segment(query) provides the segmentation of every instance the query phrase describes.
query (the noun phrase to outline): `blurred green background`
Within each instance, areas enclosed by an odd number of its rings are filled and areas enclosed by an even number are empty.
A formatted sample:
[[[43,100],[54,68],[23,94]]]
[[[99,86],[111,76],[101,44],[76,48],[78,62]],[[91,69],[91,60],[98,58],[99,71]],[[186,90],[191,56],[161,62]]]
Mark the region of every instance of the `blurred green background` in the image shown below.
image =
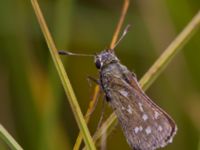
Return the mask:
[[[32,8],[30,1],[26,1],[0,0],[0,122],[12,135],[25,150],[68,150],[72,149],[79,131],[55,68],[50,57],[48,49]],[[169,44],[174,39],[197,12],[200,7],[200,0],[131,0],[130,7],[124,25],[131,24],[132,28],[126,37],[115,50],[121,60],[128,68],[136,73],[139,80],[143,75]],[[174,143],[163,149],[170,150],[180,149],[185,150],[200,150],[200,42],[200,31],[198,31],[178,55],[173,60],[166,69],[147,91],[147,93],[155,102],[169,113],[174,119],[178,126],[178,132],[174,139]],[[39,2],[58,49],[65,49],[75,52],[94,54],[109,46],[121,9],[123,1],[121,0],[41,0]],[[91,88],[86,79],[88,75],[98,78],[98,73],[91,58],[72,57],[62,57],[63,61],[77,97],[83,112],[85,112],[93,92],[93,84]],[[107,144],[108,150],[115,149],[129,149],[120,127],[118,125],[112,134],[108,137]],[[88,126],[93,134],[96,129],[101,112],[102,99],[101,98]],[[9,149],[4,142],[0,139],[0,150],[5,150]],[[112,111],[110,107],[106,105],[106,118]]]

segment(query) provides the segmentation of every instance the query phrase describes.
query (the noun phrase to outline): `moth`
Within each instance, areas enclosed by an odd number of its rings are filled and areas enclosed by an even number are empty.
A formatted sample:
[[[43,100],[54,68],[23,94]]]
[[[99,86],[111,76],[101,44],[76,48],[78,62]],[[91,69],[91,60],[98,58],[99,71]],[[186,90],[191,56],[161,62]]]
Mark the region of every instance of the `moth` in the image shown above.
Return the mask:
[[[108,49],[101,52],[95,56],[95,63],[97,68],[99,69],[100,81],[101,86],[106,96],[106,99],[113,109],[123,130],[125,136],[130,147],[135,150],[154,150],[158,148],[166,146],[169,143],[171,143],[173,138],[176,133],[177,129],[176,125],[172,118],[163,110],[152,101],[144,92],[141,88],[134,73],[129,71],[126,66],[122,65],[112,49]]]
[[[113,109],[116,115],[121,126],[128,143],[133,150],[154,150],[163,147],[172,142],[173,138],[177,131],[177,127],[175,123],[171,117],[163,110],[152,101],[144,92],[140,86],[134,73],[128,70],[127,67],[121,64],[120,61],[115,54],[114,49],[107,49],[99,53],[94,56],[94,60],[96,67],[99,71],[100,85],[102,89],[105,94],[107,101]],[[64,51],[60,51],[60,54],[72,55],[87,56],[83,54],[76,54]],[[116,44],[117,45],[127,32],[128,26],[121,37]]]

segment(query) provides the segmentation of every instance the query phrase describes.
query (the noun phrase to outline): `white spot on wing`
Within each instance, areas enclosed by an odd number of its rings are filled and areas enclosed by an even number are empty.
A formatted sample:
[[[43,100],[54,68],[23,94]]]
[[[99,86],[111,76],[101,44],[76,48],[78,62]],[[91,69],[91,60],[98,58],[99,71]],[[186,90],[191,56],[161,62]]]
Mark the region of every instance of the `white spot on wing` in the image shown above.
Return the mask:
[[[140,111],[143,112],[144,111],[141,103],[138,103]]]
[[[165,147],[166,144],[165,143],[161,145],[161,148]]]
[[[142,131],[143,129],[143,127],[141,126],[139,126],[139,131]]]
[[[137,127],[135,127],[134,130],[135,133],[137,134],[137,133],[142,131],[143,129],[143,127],[141,126]]]
[[[145,122],[148,118],[149,117],[145,114],[144,113],[142,117]]]
[[[124,90],[120,90],[119,92],[121,92],[119,93],[126,97],[128,96],[128,92]]]
[[[139,127],[135,127],[134,130],[135,133],[137,134],[139,131],[140,130]]]
[[[162,131],[163,129],[160,125],[158,128],[159,131]]]
[[[125,110],[125,108],[126,107],[122,106],[122,110]]]
[[[147,135],[151,133],[151,128],[148,126],[145,130],[145,131]]]
[[[172,143],[173,139],[174,138],[170,138],[169,141],[169,143]]]
[[[154,115],[155,119],[158,119],[159,113],[156,111],[154,111]]]
[[[128,107],[127,111],[131,114],[132,114],[132,109],[130,105],[128,105]]]

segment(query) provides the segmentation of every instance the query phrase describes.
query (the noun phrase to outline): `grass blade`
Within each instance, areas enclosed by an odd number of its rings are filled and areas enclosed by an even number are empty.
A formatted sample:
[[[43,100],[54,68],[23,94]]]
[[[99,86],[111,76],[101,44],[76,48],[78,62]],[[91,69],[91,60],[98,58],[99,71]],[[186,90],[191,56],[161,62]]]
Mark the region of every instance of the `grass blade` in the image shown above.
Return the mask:
[[[8,144],[9,147],[13,150],[24,150],[22,148],[15,140],[6,130],[0,123],[0,138],[3,139],[4,142]]]
[[[90,134],[87,126],[80,108],[76,98],[69,80],[66,72],[65,71],[64,67],[57,52],[57,50],[51,35],[49,31],[43,16],[38,3],[37,0],[31,0],[32,4],[40,26],[45,38],[51,54],[52,58],[57,70],[62,83],[66,94],[68,98],[70,105],[74,114],[76,120],[84,139],[86,145],[88,149],[93,150],[95,150],[96,149]]]

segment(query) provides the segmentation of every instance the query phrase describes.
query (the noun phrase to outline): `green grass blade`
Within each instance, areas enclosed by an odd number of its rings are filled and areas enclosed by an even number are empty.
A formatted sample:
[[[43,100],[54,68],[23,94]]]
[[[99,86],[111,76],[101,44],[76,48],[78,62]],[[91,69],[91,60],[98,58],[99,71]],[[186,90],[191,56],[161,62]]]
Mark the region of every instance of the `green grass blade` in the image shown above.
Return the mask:
[[[82,113],[76,98],[69,80],[66,72],[58,54],[57,51],[56,47],[50,33],[48,29],[39,6],[37,0],[31,0],[32,4],[33,7],[39,23],[42,31],[46,40],[48,46],[54,63],[58,72],[60,78],[67,96],[71,107],[78,125],[82,134],[86,145],[88,149],[92,150],[96,149],[90,134],[88,128],[86,124]]]
[[[8,144],[9,147],[13,150],[24,150],[22,148],[15,140],[6,130],[0,123],[0,137],[4,142]]]
[[[185,28],[177,37],[166,49],[162,54],[152,66],[142,78],[140,81],[140,84],[145,91],[151,84],[160,74],[166,67],[172,59],[181,49],[188,41],[197,30],[200,26],[200,10],[193,18]]]

